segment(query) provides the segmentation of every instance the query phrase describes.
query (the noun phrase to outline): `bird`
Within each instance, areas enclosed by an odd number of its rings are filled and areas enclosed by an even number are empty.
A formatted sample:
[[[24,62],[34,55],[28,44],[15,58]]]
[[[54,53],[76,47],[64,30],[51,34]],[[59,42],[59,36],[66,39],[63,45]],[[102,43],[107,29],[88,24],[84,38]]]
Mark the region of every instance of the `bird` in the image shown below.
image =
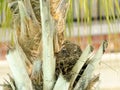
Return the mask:
[[[68,40],[65,40],[63,44],[62,43],[62,47],[60,51],[55,54],[56,58],[56,77],[57,79],[59,75],[61,72],[66,81],[69,81],[72,75],[70,74],[72,73],[70,73],[73,67],[81,55],[82,54],[82,50],[81,50],[80,46],[77,45]]]

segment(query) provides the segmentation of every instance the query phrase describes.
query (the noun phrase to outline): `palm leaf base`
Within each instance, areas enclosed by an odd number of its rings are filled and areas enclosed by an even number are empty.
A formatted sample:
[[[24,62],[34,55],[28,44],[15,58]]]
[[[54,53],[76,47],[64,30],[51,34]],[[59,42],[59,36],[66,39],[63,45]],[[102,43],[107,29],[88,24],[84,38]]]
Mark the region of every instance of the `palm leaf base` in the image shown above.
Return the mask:
[[[65,87],[64,90],[96,90],[96,88],[94,87],[99,80],[99,74],[95,76],[93,72],[96,69],[100,62],[100,58],[101,58],[103,53],[104,53],[106,46],[107,48],[107,43],[108,42],[104,41],[103,42],[98,50],[95,54],[91,54],[93,50],[92,46],[88,45],[84,51],[81,50],[79,46],[75,44],[70,42],[71,41],[65,41],[62,46],[62,48],[59,52],[55,53],[56,59],[56,77],[56,81],[54,85],[53,90],[60,88],[59,90],[63,90],[60,86],[59,88],[60,83],[64,82],[63,88],[64,87]],[[42,61],[41,63],[38,59],[34,65],[35,67],[39,67],[39,69],[34,71],[35,68],[33,68],[33,74],[29,75],[30,80],[31,78],[33,90],[43,90],[43,86],[42,69]],[[5,80],[7,81],[3,84],[3,90],[18,90],[14,80],[14,78],[12,78],[9,74],[9,81]]]

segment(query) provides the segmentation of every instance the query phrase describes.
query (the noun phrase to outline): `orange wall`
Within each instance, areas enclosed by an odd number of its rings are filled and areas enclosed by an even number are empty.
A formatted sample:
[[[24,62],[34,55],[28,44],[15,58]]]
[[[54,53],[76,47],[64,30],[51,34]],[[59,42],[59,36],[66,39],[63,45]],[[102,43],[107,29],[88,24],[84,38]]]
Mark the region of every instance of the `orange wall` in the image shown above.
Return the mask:
[[[0,43],[0,60],[5,60],[5,57],[7,49],[6,45],[4,43]]]
[[[96,51],[98,49],[100,45],[103,40],[107,40],[108,42],[108,47],[106,51],[109,52],[114,52],[112,51],[116,52],[120,51],[120,34],[116,35],[114,34],[110,34],[112,35],[98,35],[90,36],[90,39],[88,36],[80,37],[74,37],[70,38],[70,40],[78,44],[78,46],[79,44],[82,50],[85,49],[86,46],[90,43],[94,48]]]
[[[114,35],[114,34],[109,36],[107,35],[99,35],[91,36],[91,38],[88,37],[89,36],[79,37],[81,38],[75,37],[69,38],[71,41],[79,45],[80,45],[81,49],[84,50],[86,46],[87,46],[90,41],[95,50],[97,50],[103,40],[108,40],[108,47],[106,51],[108,52],[115,51],[120,51],[120,34],[118,35]],[[4,44],[6,43],[0,43],[0,60],[4,60],[5,58],[6,53],[7,49],[6,45]],[[91,42],[90,40],[91,39]]]

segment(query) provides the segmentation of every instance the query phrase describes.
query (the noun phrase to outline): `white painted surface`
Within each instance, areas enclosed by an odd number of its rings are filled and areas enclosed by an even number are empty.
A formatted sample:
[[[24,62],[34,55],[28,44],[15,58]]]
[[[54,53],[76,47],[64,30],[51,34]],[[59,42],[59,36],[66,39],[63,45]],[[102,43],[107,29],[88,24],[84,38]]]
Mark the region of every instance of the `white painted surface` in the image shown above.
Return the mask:
[[[92,22],[92,25],[90,26],[86,24],[87,25],[80,23],[80,25],[79,25],[76,23],[73,24],[73,27],[71,31],[72,36],[76,36],[81,35],[79,36],[93,35],[102,35],[107,34],[108,35],[110,33],[120,33],[120,21],[112,22],[110,24],[106,23],[108,22],[102,21],[102,23],[95,21],[97,22]],[[69,31],[67,27],[66,31],[66,35],[69,36]],[[79,28],[79,33],[78,31]]]
[[[10,68],[9,70],[8,62],[5,60],[1,60],[0,63],[0,83],[1,85],[4,81],[4,79],[8,79],[8,78],[7,74],[10,73]],[[2,90],[2,87],[0,85],[0,90]]]
[[[11,35],[13,34],[10,34],[14,31],[12,30],[8,28],[9,29],[4,29],[0,28],[0,42],[7,42],[11,40]]]
[[[111,90],[109,89],[114,90],[120,90],[120,53],[109,53],[111,54],[107,54],[103,55],[101,65],[99,69],[97,70],[99,70],[101,74],[100,79],[101,79],[100,86],[102,88],[109,88],[105,90]],[[112,89],[113,88],[115,89]]]

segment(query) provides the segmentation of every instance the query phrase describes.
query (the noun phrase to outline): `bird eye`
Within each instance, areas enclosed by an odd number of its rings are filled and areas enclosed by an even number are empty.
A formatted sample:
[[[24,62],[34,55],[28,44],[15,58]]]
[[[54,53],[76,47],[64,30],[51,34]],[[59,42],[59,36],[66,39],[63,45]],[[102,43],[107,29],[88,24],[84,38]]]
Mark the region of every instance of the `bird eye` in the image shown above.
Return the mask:
[[[64,49],[66,48],[62,49],[62,53],[66,53],[66,49]]]
[[[62,54],[64,57],[68,57],[69,55],[69,53],[65,47],[63,50],[62,48]]]

